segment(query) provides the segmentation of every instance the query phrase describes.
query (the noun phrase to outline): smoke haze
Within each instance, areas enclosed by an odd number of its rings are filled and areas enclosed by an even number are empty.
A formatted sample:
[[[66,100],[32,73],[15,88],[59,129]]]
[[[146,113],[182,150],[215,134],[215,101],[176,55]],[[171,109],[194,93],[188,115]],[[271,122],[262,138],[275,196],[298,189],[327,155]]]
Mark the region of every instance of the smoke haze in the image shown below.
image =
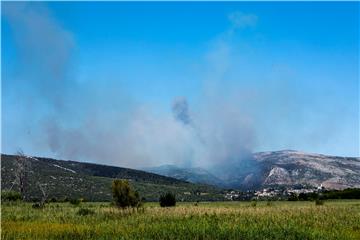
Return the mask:
[[[296,107],[297,92],[293,90],[290,97],[286,94],[294,87],[281,81],[264,83],[264,89],[257,90],[245,84],[239,87],[223,83],[233,66],[234,52],[233,35],[247,27],[254,28],[261,19],[254,15],[237,12],[229,15],[229,29],[211,41],[209,49],[204,55],[204,63],[200,67],[204,70],[201,91],[195,99],[175,95],[167,104],[170,111],[161,111],[155,106],[139,100],[126,93],[126,88],[120,83],[109,86],[106,82],[97,84],[80,81],[75,73],[76,59],[73,55],[77,39],[54,19],[43,4],[8,3],[2,7],[4,14],[11,27],[19,57],[17,78],[5,83],[3,88],[6,93],[6,100],[13,108],[17,108],[17,121],[8,124],[4,132],[13,131],[17,137],[27,132],[25,139],[8,138],[7,142],[15,142],[27,152],[42,155],[46,154],[64,159],[80,160],[138,168],[168,164],[173,164],[190,167],[203,167],[208,169],[218,166],[232,166],[248,158],[260,143],[264,143],[263,137],[259,137],[259,131],[268,127],[269,123],[261,123],[267,116],[271,122],[279,121]],[[281,102],[279,109],[271,107],[276,101]]]
[[[45,149],[49,149],[57,157],[69,159],[80,159],[133,167],[141,167],[169,163],[186,166],[206,166],[225,161],[235,156],[240,156],[245,152],[251,151],[254,136],[251,127],[234,104],[219,99],[202,97],[202,106],[197,108],[197,115],[191,116],[190,107],[186,98],[175,96],[172,105],[172,114],[155,115],[152,108],[143,104],[133,103],[131,98],[125,100],[118,97],[121,92],[118,87],[113,93],[108,87],[94,89],[91,85],[80,84],[73,79],[70,56],[75,43],[70,33],[65,30],[53,19],[42,5],[12,4],[5,6],[5,12],[12,27],[21,56],[22,62],[27,67],[21,71],[27,76],[20,76],[19,81],[23,84],[32,83],[33,93],[21,93],[27,102],[33,96],[37,98],[35,105],[42,101],[47,102],[49,110],[45,115],[34,108],[34,115],[39,114],[38,118],[41,125],[32,135],[37,137],[36,147],[40,145]],[[65,126],[64,121],[71,121],[72,116],[82,120],[73,126]],[[65,98],[74,99],[73,105],[63,105]],[[109,104],[114,105],[108,109],[103,107]],[[87,98],[90,94],[94,99]]]

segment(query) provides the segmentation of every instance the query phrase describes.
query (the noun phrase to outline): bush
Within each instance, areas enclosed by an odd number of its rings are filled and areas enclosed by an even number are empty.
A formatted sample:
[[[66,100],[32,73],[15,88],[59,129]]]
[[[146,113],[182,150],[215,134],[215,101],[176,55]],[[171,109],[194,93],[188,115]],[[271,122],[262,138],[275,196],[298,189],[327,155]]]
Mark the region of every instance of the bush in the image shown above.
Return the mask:
[[[4,201],[17,201],[22,199],[22,197],[20,193],[19,192],[11,191],[2,191],[1,194],[1,200]]]
[[[299,199],[297,194],[293,193],[290,193],[292,194],[288,197],[288,201],[298,201]]]
[[[129,184],[130,183],[126,180],[121,180],[117,179],[112,182],[112,192],[114,204],[118,207],[124,208],[129,207],[139,207],[141,204],[140,197],[137,191],[134,191]]]
[[[316,201],[315,199],[315,205],[324,205],[324,201],[322,200],[317,199]]]
[[[93,215],[95,213],[94,210],[86,208],[82,208],[76,213],[79,215],[84,216],[89,215]]]
[[[78,199],[71,199],[70,202],[70,204],[75,205],[76,205],[76,206],[80,204],[80,200]]]
[[[159,202],[161,207],[171,207],[176,205],[176,200],[175,195],[170,192],[160,196]]]
[[[298,197],[299,200],[302,201],[311,201],[315,200],[319,198],[319,194],[315,192],[312,192],[308,193],[300,193]]]
[[[37,209],[41,209],[45,206],[43,204],[39,203],[34,203],[33,205],[32,203],[32,208]]]

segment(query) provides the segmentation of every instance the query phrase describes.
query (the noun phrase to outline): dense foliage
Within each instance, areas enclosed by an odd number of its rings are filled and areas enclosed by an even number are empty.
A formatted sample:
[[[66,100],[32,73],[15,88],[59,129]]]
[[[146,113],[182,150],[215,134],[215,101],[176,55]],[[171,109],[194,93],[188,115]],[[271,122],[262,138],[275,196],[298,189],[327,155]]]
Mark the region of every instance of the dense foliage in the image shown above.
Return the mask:
[[[360,199],[360,189],[358,188],[347,188],[349,189],[339,190],[335,190],[327,191],[323,192],[321,196],[319,197],[322,199]]]
[[[300,193],[298,197],[300,201],[313,201],[319,199],[319,193],[313,192],[311,193]]]
[[[70,201],[70,204],[75,205],[79,205],[81,203],[80,199],[70,199],[69,203]]]
[[[17,201],[22,199],[22,197],[20,193],[15,191],[2,191],[1,194],[1,200],[4,201]]]
[[[159,201],[161,207],[172,207],[176,205],[176,199],[175,195],[169,192],[168,193],[161,195]]]
[[[113,181],[112,186],[112,192],[114,204],[118,207],[124,208],[129,207],[138,207],[141,203],[140,197],[137,191],[134,191],[129,184],[130,183],[126,180],[121,180],[117,179]]]
[[[312,201],[317,200],[338,199],[360,199],[360,189],[356,188],[347,188],[349,189],[339,190],[328,190],[317,193],[318,192],[304,193],[300,193],[299,195],[295,194],[291,194],[288,199],[290,201]]]

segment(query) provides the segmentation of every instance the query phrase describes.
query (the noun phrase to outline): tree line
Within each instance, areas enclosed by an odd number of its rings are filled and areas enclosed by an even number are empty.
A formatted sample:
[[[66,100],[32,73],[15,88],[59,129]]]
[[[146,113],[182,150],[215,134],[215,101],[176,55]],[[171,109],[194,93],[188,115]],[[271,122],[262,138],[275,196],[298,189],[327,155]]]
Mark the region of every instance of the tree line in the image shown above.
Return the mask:
[[[293,194],[287,199],[290,201],[309,201],[318,200],[339,199],[360,199],[360,189],[358,188],[346,188],[348,189],[340,190],[325,190],[321,192],[302,193],[298,194]]]

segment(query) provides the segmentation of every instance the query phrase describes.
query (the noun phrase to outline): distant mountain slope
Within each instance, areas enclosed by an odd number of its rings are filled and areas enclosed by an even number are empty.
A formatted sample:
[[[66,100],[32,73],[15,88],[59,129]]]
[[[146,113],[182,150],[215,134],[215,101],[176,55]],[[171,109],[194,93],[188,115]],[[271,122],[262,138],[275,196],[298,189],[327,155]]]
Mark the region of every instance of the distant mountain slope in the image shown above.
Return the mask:
[[[199,169],[186,169],[173,166],[166,166],[150,169],[150,171],[172,177],[193,182],[198,182],[205,183],[227,188],[235,188],[244,190],[268,187],[294,187],[298,186],[309,187],[316,187],[322,185],[327,188],[332,189],[342,189],[351,187],[360,188],[360,158],[328,156],[319,154],[313,154],[290,150],[282,150],[284,151],[262,152],[256,153],[249,157],[233,164],[222,165],[220,164],[214,168],[207,171]],[[205,173],[203,175],[198,173]]]
[[[324,187],[332,189],[341,189],[351,187],[360,188],[360,158],[348,157],[326,156],[328,155],[306,153],[292,150],[283,150],[285,151],[267,152],[262,152],[254,154],[254,158],[263,166],[263,170],[266,174],[262,180],[264,185],[295,185],[299,184],[304,185],[318,186],[322,184]]]
[[[179,200],[189,201],[190,200],[222,200],[223,197],[219,189],[211,186],[195,184],[173,178],[138,170],[81,162],[57,160],[48,158],[30,157],[26,157],[29,164],[29,184],[27,194],[28,199],[40,198],[41,194],[38,184],[46,183],[48,187],[49,197],[54,197],[59,199],[67,197],[70,198],[85,198],[90,201],[107,201],[111,199],[111,183],[114,178],[128,179],[131,183],[140,193],[140,195],[150,201],[157,201],[161,193],[169,191],[176,193]],[[3,191],[10,188],[17,189],[17,186],[13,184],[15,177],[14,172],[16,156],[1,154],[1,186]]]
[[[162,165],[162,166],[150,168],[146,168],[143,170],[150,172],[182,180],[194,183],[210,184],[211,185],[219,186],[222,184],[222,180],[221,180],[209,172],[203,169],[199,168],[181,168],[174,165]]]
[[[27,157],[31,167],[29,177],[28,198],[38,198],[42,196],[37,183],[47,183],[50,197],[62,198],[66,197],[73,198],[82,197],[92,201],[106,201],[111,199],[110,182],[115,178],[129,179],[132,185],[139,191],[142,196],[151,201],[157,201],[160,194],[168,191],[175,192],[179,200],[191,201],[198,200],[223,200],[222,190],[208,185],[213,185],[223,188],[232,188],[244,190],[251,190],[269,187],[316,187],[321,185],[330,189],[340,189],[352,187],[360,188],[360,158],[328,156],[319,154],[312,154],[289,150],[265,152],[256,153],[251,156],[236,163],[223,166],[219,165],[215,169],[205,170],[198,168],[182,168],[170,165],[147,169],[153,173],[132,169],[71,161],[67,161],[44,158]],[[10,189],[14,180],[14,155],[1,155],[1,184],[2,190]],[[16,184],[12,188],[17,189]]]

